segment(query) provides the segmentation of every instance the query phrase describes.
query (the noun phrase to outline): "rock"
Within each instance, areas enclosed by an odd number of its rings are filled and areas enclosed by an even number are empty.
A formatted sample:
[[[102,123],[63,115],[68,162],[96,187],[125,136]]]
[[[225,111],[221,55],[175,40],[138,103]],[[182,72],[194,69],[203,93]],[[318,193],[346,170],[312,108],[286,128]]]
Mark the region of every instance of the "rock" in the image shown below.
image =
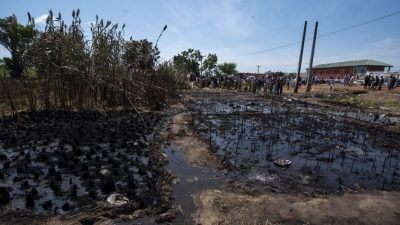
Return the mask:
[[[288,167],[293,163],[289,160],[285,159],[277,159],[275,161],[274,159],[274,163],[278,166],[283,167]]]
[[[123,196],[122,195],[117,193],[114,193],[110,195],[107,198],[107,202],[112,205],[119,206],[123,205],[129,202],[129,199],[127,197]]]
[[[105,176],[109,176],[111,174],[109,170],[107,169],[101,169],[100,172],[101,175]]]
[[[156,217],[155,221],[158,223],[172,222],[174,219],[178,217],[179,213],[180,212],[176,209],[171,209],[166,212],[161,214]]]

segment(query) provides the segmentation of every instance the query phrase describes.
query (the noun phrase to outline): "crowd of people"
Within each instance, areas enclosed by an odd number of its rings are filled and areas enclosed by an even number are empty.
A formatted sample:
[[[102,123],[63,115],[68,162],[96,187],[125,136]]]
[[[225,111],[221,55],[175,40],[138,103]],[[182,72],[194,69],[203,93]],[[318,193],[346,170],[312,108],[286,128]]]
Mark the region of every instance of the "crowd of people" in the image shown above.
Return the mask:
[[[268,76],[261,79],[257,79],[253,77],[227,76],[222,76],[220,77],[196,77],[194,83],[197,87],[201,88],[205,87],[214,88],[218,88],[224,90],[237,90],[243,92],[249,92],[265,94],[277,95],[281,95],[285,87],[288,91],[290,88],[294,88],[296,82],[296,78],[293,79],[288,77],[272,76]],[[301,85],[301,77],[298,84]]]
[[[275,75],[269,75],[258,79],[253,76],[240,76],[235,76],[205,77],[192,77],[193,84],[200,88],[208,87],[211,88],[218,88],[224,90],[235,90],[243,92],[249,92],[276,95],[281,95],[285,87],[287,90],[294,89],[296,82],[296,78],[292,77]],[[366,75],[364,79],[364,89],[381,90],[383,86],[387,86],[389,90],[400,87],[400,81],[399,74],[396,76],[392,74],[391,76],[385,79],[383,76]],[[317,84],[326,83],[332,87],[337,80],[338,83],[340,79],[334,79],[333,77],[329,77],[329,79],[321,79],[318,77],[313,77],[311,81],[312,84]],[[341,82],[344,86],[353,86],[355,81],[357,80],[357,76],[346,75]],[[300,76],[299,83],[299,87],[307,81],[302,81]]]
[[[375,78],[373,75],[366,75],[364,78],[364,89],[379,90],[381,90],[386,81],[386,83],[389,90],[392,90],[397,87],[400,86],[399,83],[400,81],[398,73],[397,78],[395,75],[391,74],[390,77],[389,76],[386,80],[383,76],[378,77],[376,74]]]

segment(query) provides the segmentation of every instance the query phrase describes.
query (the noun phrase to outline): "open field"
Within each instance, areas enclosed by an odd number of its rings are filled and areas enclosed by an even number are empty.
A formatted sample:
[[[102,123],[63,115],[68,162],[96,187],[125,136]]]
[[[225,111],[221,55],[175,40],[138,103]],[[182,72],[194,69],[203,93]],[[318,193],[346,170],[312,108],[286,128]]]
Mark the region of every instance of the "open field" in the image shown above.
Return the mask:
[[[354,107],[362,109],[373,110],[377,110],[381,112],[385,112],[397,114],[400,114],[400,88],[396,88],[393,90],[389,90],[385,87],[381,90],[377,90],[373,91],[369,89],[364,89],[363,86],[351,86],[335,85],[331,90],[329,85],[323,84],[318,85],[314,85],[311,92],[311,95],[304,95],[304,88],[300,90],[299,94],[302,99],[306,101],[311,103],[330,104],[334,104],[344,106]],[[292,91],[287,91],[286,94],[291,94]]]

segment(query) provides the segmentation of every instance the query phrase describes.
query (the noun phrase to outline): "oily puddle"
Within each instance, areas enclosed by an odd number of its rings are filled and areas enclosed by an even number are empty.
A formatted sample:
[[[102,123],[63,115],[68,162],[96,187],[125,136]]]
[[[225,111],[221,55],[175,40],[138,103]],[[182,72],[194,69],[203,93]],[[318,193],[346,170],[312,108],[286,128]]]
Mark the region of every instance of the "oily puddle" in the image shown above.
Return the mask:
[[[344,187],[359,189],[390,190],[400,190],[400,181],[399,166],[400,154],[398,150],[400,135],[396,133],[391,133],[370,125],[368,122],[360,122],[348,117],[349,113],[324,113],[315,106],[300,105],[296,103],[288,104],[277,104],[273,101],[265,102],[234,102],[225,101],[215,102],[198,100],[194,106],[198,113],[195,117],[194,125],[203,138],[210,141],[216,151],[230,167],[231,174],[233,178],[243,182],[254,184],[258,189],[263,190],[273,187],[275,191],[288,192],[296,191],[305,192],[321,192],[336,193]],[[277,159],[289,159],[292,163],[288,168],[279,167],[273,162]]]
[[[210,168],[193,166],[186,162],[185,155],[177,146],[172,144],[173,145],[167,145],[163,147],[166,155],[169,160],[169,162],[166,168],[169,172],[175,176],[172,183],[172,187],[173,193],[172,197],[176,205],[175,207],[180,209],[182,213],[174,222],[176,224],[184,224],[184,221],[191,221],[193,215],[196,211],[196,206],[194,203],[193,196],[205,190],[217,188],[223,184],[224,180],[219,171]]]

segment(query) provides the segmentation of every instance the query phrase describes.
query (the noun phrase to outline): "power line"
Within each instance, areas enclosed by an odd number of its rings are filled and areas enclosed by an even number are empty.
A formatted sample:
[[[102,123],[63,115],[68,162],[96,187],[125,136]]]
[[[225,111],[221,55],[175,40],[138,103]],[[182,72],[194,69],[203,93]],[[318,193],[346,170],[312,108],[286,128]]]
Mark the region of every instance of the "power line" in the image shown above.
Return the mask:
[[[394,12],[380,17],[368,20],[364,22],[353,25],[343,28],[324,34],[317,36],[319,38],[324,37],[348,30],[371,23],[399,14],[400,14],[400,10],[395,12]],[[259,54],[284,48],[300,44],[302,42],[298,41],[296,42],[290,43],[283,45],[267,49],[262,50],[239,55],[236,57]],[[310,38],[308,39],[305,40],[308,41],[313,40]]]
[[[247,53],[248,54],[238,55],[239,56],[244,56],[258,54],[270,51],[272,51],[283,48],[296,45],[302,43],[299,41],[297,42],[295,42],[291,43],[276,47],[263,50]]]
[[[318,36],[319,37],[323,37],[331,35],[337,33],[352,29],[366,24],[378,21],[388,17],[393,16],[399,14],[400,14],[400,10],[393,13],[387,15],[372,19],[361,23],[357,24],[344,28],[334,31]]]

